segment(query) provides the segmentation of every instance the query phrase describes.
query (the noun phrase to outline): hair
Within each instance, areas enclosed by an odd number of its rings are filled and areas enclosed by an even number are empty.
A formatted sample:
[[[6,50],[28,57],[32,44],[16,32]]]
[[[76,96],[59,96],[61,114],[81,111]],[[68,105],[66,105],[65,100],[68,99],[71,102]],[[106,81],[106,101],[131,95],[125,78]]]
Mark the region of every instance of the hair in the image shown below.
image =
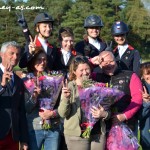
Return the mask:
[[[74,35],[72,29],[68,27],[63,27],[61,28],[60,29],[58,34],[58,38],[61,42],[63,39],[63,37],[74,37]]]
[[[73,58],[69,68],[69,80],[71,81],[76,79],[76,75],[74,73],[77,69],[80,63],[81,64],[85,64],[86,62],[87,66],[88,64],[91,70],[92,68],[92,67],[90,63],[86,57],[78,55],[79,56],[77,56]]]
[[[143,78],[143,74],[150,74],[150,62],[144,62],[146,63],[142,63],[140,67],[140,77]]]
[[[18,43],[14,41],[8,41],[10,42],[6,42],[2,44],[1,48],[1,52],[4,53],[5,53],[8,47],[14,47],[20,50],[20,47]]]
[[[27,68],[28,72],[34,72],[35,70],[34,65],[37,58],[40,54],[44,53],[46,56],[46,54],[43,48],[41,47],[36,47],[35,49],[34,56],[29,60],[27,64]],[[46,67],[45,69],[47,69]]]
[[[115,58],[114,54],[110,51],[103,51],[98,55],[102,57],[103,55],[107,55],[107,54],[111,56],[113,59],[114,61],[115,59]]]

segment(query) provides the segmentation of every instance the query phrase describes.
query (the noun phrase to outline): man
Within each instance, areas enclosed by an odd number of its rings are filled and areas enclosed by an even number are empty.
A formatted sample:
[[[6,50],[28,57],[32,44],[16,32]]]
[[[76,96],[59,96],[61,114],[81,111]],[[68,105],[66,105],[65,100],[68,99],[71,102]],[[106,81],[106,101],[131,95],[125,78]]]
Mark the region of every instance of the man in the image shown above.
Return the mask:
[[[27,131],[27,126],[25,109],[24,104],[24,86],[22,80],[12,71],[13,69],[17,64],[19,60],[20,53],[20,49],[17,43],[13,41],[11,42],[7,42],[2,44],[1,50],[0,54],[2,59],[2,63],[0,65],[0,123],[0,150],[18,150],[19,148],[19,141],[20,143],[20,150],[27,150],[28,146],[27,145],[28,140]]]
[[[100,82],[108,83],[110,86],[115,87],[124,92],[125,94],[114,106],[115,110],[113,118],[113,122],[123,122],[127,123],[132,130],[137,134],[137,120],[135,117],[135,115],[140,108],[142,104],[142,92],[141,94],[142,88],[142,84],[139,77],[134,73],[132,71],[124,70],[119,69],[116,62],[113,54],[109,51],[104,51],[100,53],[99,58],[100,59],[99,62],[100,68],[102,69],[102,73],[97,73],[96,78],[97,81]]]

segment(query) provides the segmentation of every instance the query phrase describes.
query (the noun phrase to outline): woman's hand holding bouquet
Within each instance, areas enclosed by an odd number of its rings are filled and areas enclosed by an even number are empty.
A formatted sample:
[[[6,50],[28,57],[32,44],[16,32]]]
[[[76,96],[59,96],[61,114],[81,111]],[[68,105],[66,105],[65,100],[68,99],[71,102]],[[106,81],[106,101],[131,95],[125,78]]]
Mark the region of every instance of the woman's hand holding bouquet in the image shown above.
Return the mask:
[[[92,115],[92,117],[96,119],[103,118],[107,117],[108,114],[107,111],[105,111],[103,107],[102,107],[100,104],[98,108],[94,106],[92,106],[91,110],[90,108]]]

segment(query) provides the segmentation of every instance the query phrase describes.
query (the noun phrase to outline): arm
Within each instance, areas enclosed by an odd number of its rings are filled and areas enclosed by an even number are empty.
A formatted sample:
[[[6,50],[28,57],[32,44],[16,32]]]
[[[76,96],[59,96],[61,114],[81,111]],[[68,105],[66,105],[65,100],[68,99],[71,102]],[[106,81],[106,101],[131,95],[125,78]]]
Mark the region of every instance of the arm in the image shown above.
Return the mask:
[[[142,88],[142,84],[140,79],[134,72],[132,76],[131,76],[129,88],[130,88],[131,97],[131,101],[128,107],[125,109],[124,114],[127,120],[133,117],[135,113],[139,110],[142,105],[142,92],[141,94]]]
[[[26,111],[27,113],[31,113],[34,108],[36,107],[37,103],[29,92],[25,89],[25,93],[24,91],[25,95],[24,98],[25,96],[25,105]]]
[[[27,42],[30,42],[30,36],[32,36],[29,29],[28,30],[28,26],[24,16],[23,11],[21,11],[21,14],[16,13],[16,15],[18,18],[18,23],[21,28],[22,28],[24,35],[25,38]]]
[[[66,117],[70,114],[71,108],[70,100],[71,98],[71,92],[70,87],[66,86],[68,85],[64,86],[64,83],[63,85],[61,97],[61,100],[58,108],[58,112],[61,117],[65,118]]]
[[[150,102],[143,102],[143,104],[138,114],[139,120],[142,120],[148,118],[150,115]]]
[[[70,105],[70,99],[69,98],[65,98],[62,94],[61,99],[61,101],[59,107],[58,108],[58,112],[60,116],[64,118],[68,116],[70,113],[70,108],[71,110]]]
[[[133,70],[136,74],[137,73],[138,76],[140,72],[140,62],[141,58],[139,53],[138,50],[135,50],[134,55],[133,66]]]

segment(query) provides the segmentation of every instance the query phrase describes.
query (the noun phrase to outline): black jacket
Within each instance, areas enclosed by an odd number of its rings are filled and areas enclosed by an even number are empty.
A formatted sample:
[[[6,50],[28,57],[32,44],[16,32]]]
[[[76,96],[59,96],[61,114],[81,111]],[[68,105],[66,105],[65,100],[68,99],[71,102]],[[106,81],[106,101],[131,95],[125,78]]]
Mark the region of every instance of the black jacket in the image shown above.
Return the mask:
[[[7,134],[9,133],[9,132],[11,128],[12,134],[12,136],[15,141],[18,141],[26,143],[28,142],[28,134],[26,116],[25,108],[24,95],[24,85],[22,81],[18,76],[14,74],[14,86],[12,91],[9,83],[9,81],[4,89],[1,85],[0,83],[0,87],[0,127],[0,139],[4,139]],[[0,81],[1,83],[3,73],[1,69],[0,70]]]
[[[47,52],[47,57],[48,63],[47,65],[49,70],[58,70],[57,67],[58,69],[57,62],[57,54],[58,56],[57,51],[57,49],[53,47],[50,43],[48,43]],[[30,32],[28,31],[26,32],[24,32],[24,34],[26,41],[25,51],[20,60],[19,65],[20,68],[24,68],[28,66],[27,65],[30,60],[33,56],[29,53],[29,49],[28,46],[30,41],[29,34],[30,36]],[[42,47],[42,46],[39,40],[38,39],[37,37],[36,42],[36,46],[38,47]]]
[[[75,45],[75,50],[80,54],[84,56],[89,56],[87,57],[93,58],[95,56],[99,55],[99,53],[105,50],[107,46],[102,40],[98,38],[98,42],[99,40],[101,47],[99,51],[96,47],[89,43],[88,38],[79,42]]]
[[[123,70],[130,70],[134,72],[138,75],[139,75],[140,65],[140,60],[141,58],[138,50],[136,50],[131,46],[129,45],[127,49],[124,54],[123,54],[121,58],[120,59],[118,48],[117,46],[113,51],[114,55],[116,59],[116,61],[119,67]]]

